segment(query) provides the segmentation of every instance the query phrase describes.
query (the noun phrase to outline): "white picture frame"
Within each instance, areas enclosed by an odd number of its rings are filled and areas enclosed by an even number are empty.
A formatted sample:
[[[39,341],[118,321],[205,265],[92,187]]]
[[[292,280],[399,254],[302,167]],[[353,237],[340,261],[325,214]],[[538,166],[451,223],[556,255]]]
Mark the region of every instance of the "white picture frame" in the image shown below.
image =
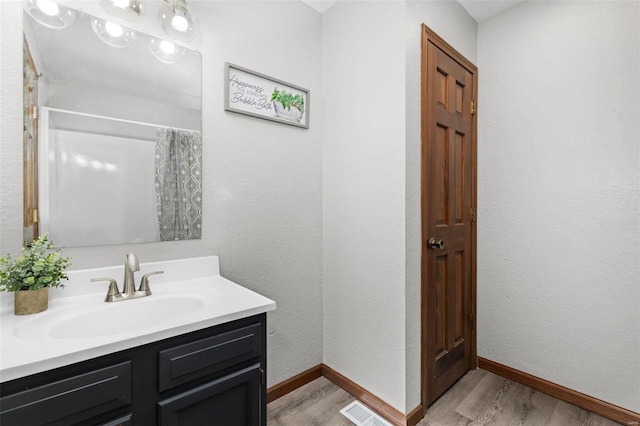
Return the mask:
[[[254,117],[303,128],[309,129],[310,94],[309,90],[228,62],[225,65],[225,110]]]

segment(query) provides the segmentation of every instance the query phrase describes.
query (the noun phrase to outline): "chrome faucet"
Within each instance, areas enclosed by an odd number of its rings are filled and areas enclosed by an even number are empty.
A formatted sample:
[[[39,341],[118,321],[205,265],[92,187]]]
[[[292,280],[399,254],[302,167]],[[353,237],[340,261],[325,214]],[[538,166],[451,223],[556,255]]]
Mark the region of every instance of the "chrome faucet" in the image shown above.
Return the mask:
[[[134,253],[127,253],[124,268],[124,274],[123,291],[122,295],[125,297],[132,297],[135,293],[135,289],[134,272],[140,270],[139,263],[137,257]]]
[[[136,292],[134,277],[134,272],[139,271],[140,267],[137,257],[134,253],[127,253],[124,268],[124,275],[123,292],[120,294],[116,280],[112,278],[94,278],[89,280],[92,282],[107,281],[110,283],[105,302],[113,302],[130,299],[148,296],[152,295],[149,285],[149,276],[165,273],[162,271],[156,271],[145,274],[142,278],[139,289]]]

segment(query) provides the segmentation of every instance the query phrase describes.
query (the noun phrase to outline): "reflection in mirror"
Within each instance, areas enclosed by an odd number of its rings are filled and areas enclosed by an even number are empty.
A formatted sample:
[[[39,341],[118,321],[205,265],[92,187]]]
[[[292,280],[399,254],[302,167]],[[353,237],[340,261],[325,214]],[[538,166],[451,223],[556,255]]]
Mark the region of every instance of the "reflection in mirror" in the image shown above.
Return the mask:
[[[202,196],[201,183],[201,55],[196,51],[128,29],[117,23],[105,21],[75,10],[75,20],[67,28],[53,28],[40,24],[25,12],[24,17],[25,45],[25,135],[25,241],[48,232],[57,245],[68,247],[191,239],[201,239]],[[27,205],[27,191],[31,191],[31,204]]]

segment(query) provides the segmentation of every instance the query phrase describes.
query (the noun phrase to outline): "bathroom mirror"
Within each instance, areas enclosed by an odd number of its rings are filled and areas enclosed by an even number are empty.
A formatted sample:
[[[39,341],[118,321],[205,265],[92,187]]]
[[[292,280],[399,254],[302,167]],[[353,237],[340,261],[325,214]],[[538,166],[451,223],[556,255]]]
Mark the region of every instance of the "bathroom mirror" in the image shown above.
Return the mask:
[[[75,16],[70,25],[60,28],[44,25],[24,11],[25,71],[24,145],[25,149],[25,242],[47,232],[58,246],[71,247],[192,239],[201,239],[202,196],[201,171],[201,56],[199,52],[129,29],[121,22],[109,22],[76,10],[70,10]]]

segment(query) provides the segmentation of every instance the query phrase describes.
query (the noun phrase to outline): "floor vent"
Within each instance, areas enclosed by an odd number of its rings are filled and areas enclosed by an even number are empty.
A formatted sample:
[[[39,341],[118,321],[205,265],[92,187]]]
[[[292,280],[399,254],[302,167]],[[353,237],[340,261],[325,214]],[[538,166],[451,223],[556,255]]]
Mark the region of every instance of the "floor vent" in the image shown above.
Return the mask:
[[[392,426],[391,424],[382,418],[358,401],[355,401],[344,408],[339,412],[342,414],[355,424],[359,426]]]

